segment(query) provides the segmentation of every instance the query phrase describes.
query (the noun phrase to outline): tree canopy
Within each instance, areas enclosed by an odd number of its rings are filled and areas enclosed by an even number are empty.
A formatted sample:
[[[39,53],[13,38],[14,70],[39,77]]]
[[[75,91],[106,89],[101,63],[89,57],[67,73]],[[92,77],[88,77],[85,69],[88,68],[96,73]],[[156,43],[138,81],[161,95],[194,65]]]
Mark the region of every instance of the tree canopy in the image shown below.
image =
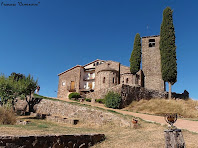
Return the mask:
[[[140,69],[141,57],[141,38],[139,33],[137,33],[135,37],[134,43],[133,50],[131,54],[130,61],[129,59],[130,63],[130,70],[132,74],[136,74]]]
[[[0,93],[1,101],[5,104],[9,102],[11,102],[17,97],[25,97],[32,94],[35,91],[38,84],[37,80],[33,80],[35,79],[29,74],[30,75],[26,76],[22,74],[13,73],[8,77],[7,78],[4,74],[0,75]]]

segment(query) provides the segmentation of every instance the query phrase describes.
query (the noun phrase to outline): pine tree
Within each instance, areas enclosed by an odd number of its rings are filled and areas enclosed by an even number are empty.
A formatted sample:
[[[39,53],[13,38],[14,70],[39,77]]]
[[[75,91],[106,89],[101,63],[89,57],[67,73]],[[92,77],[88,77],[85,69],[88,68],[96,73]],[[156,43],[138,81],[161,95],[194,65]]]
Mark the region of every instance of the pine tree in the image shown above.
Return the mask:
[[[139,33],[137,33],[135,37],[134,43],[133,50],[131,54],[130,61],[130,70],[132,74],[136,74],[139,70],[140,69],[141,57],[141,38]]]
[[[168,82],[169,86],[169,100],[171,97],[171,85],[173,85],[177,80],[177,72],[176,53],[175,36],[175,32],[173,22],[172,14],[173,12],[170,7],[168,7],[164,9],[163,14],[163,20],[161,25],[160,36],[160,47],[161,59],[161,63],[162,77],[165,82]]]

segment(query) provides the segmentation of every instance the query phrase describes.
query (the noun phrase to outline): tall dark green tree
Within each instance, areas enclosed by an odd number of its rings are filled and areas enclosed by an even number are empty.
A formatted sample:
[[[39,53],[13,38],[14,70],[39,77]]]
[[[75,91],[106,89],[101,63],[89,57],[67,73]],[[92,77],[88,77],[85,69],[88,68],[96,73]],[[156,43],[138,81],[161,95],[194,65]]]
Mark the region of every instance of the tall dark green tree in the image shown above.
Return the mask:
[[[162,77],[165,82],[168,82],[169,86],[169,100],[171,97],[171,87],[177,80],[177,64],[176,53],[175,36],[175,32],[173,22],[173,18],[172,14],[173,12],[170,7],[168,7],[164,9],[163,14],[163,18],[161,26],[160,35],[160,47],[161,59],[161,63]]]
[[[141,38],[139,33],[137,33],[135,37],[134,43],[133,50],[131,54],[130,61],[129,59],[130,63],[130,70],[132,74],[136,74],[139,70],[140,69],[141,57]]]

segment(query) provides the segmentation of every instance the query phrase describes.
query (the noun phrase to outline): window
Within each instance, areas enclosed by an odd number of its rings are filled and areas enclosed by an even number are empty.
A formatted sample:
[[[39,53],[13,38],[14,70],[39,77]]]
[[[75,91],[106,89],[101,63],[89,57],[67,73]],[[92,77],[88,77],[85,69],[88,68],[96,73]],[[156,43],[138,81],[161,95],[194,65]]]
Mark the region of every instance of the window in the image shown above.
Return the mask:
[[[103,79],[103,83],[105,83],[105,76]]]
[[[126,80],[126,83],[128,83],[128,77]]]
[[[115,78],[113,76],[113,83],[115,83]]]
[[[99,62],[97,62],[96,64],[98,67],[99,63]]]
[[[65,86],[66,83],[64,82],[62,82],[62,86]]]
[[[93,66],[95,66],[95,63],[93,63]]]
[[[149,47],[155,47],[155,39],[149,39]]]

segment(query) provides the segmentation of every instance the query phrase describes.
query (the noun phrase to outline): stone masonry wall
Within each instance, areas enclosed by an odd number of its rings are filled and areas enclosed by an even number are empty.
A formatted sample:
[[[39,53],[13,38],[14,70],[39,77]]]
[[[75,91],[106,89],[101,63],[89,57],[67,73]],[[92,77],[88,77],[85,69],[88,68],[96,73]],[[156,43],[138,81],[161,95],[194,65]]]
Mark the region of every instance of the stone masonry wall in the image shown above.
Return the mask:
[[[167,98],[168,93],[166,92],[162,92],[153,90],[149,90],[143,87],[132,86],[128,85],[120,84],[111,88],[106,89],[102,89],[98,91],[95,91],[86,95],[86,98],[101,99],[103,99],[108,92],[111,91],[115,92],[120,94],[122,98],[121,106],[119,107],[123,108],[130,104],[133,101],[138,101],[142,99],[144,99],[148,100],[152,98]]]
[[[105,140],[105,135],[103,134],[92,134],[90,135],[55,135],[37,136],[0,136],[0,147],[3,148],[20,148],[18,147],[25,148],[67,148],[86,148],[91,146],[97,143],[98,142]]]
[[[110,61],[106,61],[106,62],[102,64],[97,66],[95,70],[95,90],[97,90],[101,89],[100,84],[100,80],[99,73],[98,72],[109,67],[110,68],[111,68],[119,72],[120,70],[120,63],[118,62]],[[119,80],[118,78],[118,85],[120,81]],[[119,76],[118,77],[119,79]]]
[[[121,93],[122,101],[121,108],[123,108],[127,106],[131,103],[133,102],[131,101],[138,101],[142,99],[148,100],[154,98],[167,98],[168,94],[167,92],[162,92],[154,90],[150,90],[143,87],[137,87],[126,85],[122,85]]]
[[[119,116],[109,112],[103,110],[95,109],[91,107],[76,105],[69,103],[61,101],[55,101],[43,99],[43,100],[39,101],[41,102],[35,106],[36,113],[45,114],[49,114],[53,116],[61,116],[66,117],[72,119],[78,119],[80,123],[81,122],[87,124],[100,126],[109,123],[113,123],[119,126],[128,127],[132,126],[131,125],[131,122]]]
[[[97,88],[100,90],[100,89],[109,88],[114,86],[118,84],[118,78],[119,80],[118,74],[117,72],[111,71],[100,71],[97,75],[97,84],[99,84]]]
[[[142,40],[142,68],[145,78],[144,83],[145,81],[145,88],[154,90],[163,91],[165,90],[164,81],[162,80],[161,67],[161,58],[159,46],[160,36],[152,36],[150,37],[143,37]],[[155,41],[155,46],[153,47],[149,47],[149,41],[150,39],[154,39]]]
[[[82,68],[83,67],[78,66],[80,67],[77,67],[67,72],[60,75],[59,77],[58,92],[58,98],[67,98],[69,93],[69,91],[67,90],[69,90],[71,85],[71,81],[74,81],[75,82],[75,86],[76,92],[79,92],[80,82],[81,76],[81,72],[80,72]],[[64,85],[63,86],[63,81],[66,84]]]
[[[124,66],[125,65],[120,65],[120,74],[128,73],[132,73],[130,71],[130,67]]]
[[[121,94],[122,86],[122,84],[118,84],[120,85],[117,85],[113,87],[101,89],[97,91],[96,91],[86,94],[86,98],[100,99],[104,99],[105,95],[110,91],[111,91]]]

